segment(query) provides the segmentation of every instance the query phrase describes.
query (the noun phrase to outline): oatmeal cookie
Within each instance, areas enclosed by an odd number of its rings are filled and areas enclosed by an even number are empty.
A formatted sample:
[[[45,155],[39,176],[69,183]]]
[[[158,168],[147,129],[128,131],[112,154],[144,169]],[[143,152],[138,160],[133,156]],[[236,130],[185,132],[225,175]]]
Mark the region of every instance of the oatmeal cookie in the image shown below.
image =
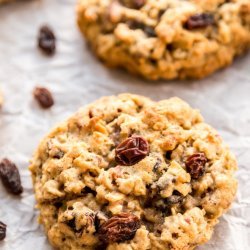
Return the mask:
[[[250,0],[186,0],[163,0],[159,1],[149,0],[79,0],[77,7],[78,25],[97,56],[109,66],[124,68],[131,72],[152,80],[161,79],[169,79],[202,78],[232,63],[234,57],[245,52],[250,45]]]
[[[43,224],[52,245],[57,248],[67,250],[73,249],[92,250],[97,249],[120,250],[157,250],[162,249],[189,250],[209,240],[220,216],[228,209],[234,198],[237,188],[237,182],[234,176],[237,166],[235,158],[216,131],[204,122],[199,112],[180,99],[176,98],[155,102],[145,97],[128,94],[122,94],[118,96],[105,97],[89,105],[55,128],[41,141],[30,166],[37,203],[40,213],[39,222]]]

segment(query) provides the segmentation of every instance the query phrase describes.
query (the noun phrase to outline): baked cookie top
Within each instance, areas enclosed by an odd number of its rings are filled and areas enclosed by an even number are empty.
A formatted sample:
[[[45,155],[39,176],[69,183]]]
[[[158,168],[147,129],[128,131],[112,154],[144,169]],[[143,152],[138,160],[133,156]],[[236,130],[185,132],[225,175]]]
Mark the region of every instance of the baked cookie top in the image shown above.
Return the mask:
[[[237,182],[233,175],[237,167],[236,160],[215,130],[204,122],[199,112],[180,99],[176,98],[155,102],[145,97],[127,94],[116,96],[104,97],[82,109],[65,122],[59,125],[43,139],[34,156],[30,168],[32,175],[37,203],[40,210],[40,221],[44,226],[51,244],[60,249],[106,249],[111,250],[190,249],[209,240],[219,217],[228,209],[236,193]]]
[[[108,66],[125,68],[131,72],[149,79],[200,78],[205,77],[218,69],[230,64],[235,56],[244,52],[250,46],[250,0],[189,0],[185,1],[179,0],[78,0],[77,10],[79,27],[86,37],[95,52]]]

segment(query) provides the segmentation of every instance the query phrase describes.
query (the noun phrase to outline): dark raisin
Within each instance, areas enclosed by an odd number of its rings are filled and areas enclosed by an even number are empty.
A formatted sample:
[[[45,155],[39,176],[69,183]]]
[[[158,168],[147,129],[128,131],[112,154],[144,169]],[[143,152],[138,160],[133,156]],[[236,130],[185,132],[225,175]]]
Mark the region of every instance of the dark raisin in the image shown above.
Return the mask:
[[[21,184],[21,181],[19,172],[15,164],[9,160],[7,159],[3,159],[0,163],[0,176],[3,184],[8,192],[15,195],[19,195],[23,192],[23,188]]]
[[[149,57],[149,62],[152,64],[150,65],[157,66],[158,61],[156,59],[150,58]]]
[[[56,38],[53,31],[52,30],[49,26],[42,26],[39,31],[38,40],[38,46],[44,53],[48,55],[52,55],[55,53],[56,47]]]
[[[76,227],[75,218],[74,218],[70,220],[65,223],[76,233],[78,234],[83,230],[81,229],[77,230]]]
[[[126,7],[134,9],[141,9],[145,4],[146,0],[119,0],[120,3]]]
[[[106,250],[107,248],[107,244],[102,243],[98,243],[97,247],[96,245],[94,249],[95,250]]]
[[[172,151],[167,151],[165,155],[167,160],[171,161],[169,160],[171,160]]]
[[[207,159],[204,153],[196,153],[187,158],[186,163],[185,162],[187,172],[190,173],[190,174],[193,179],[197,179],[203,175],[205,171],[205,166],[208,160]]]
[[[6,225],[2,222],[0,220],[0,241],[4,240],[6,236],[7,225]]]
[[[200,14],[196,14],[190,17],[189,18],[186,23],[185,26],[186,28],[190,30],[202,28],[206,28],[206,27],[214,24],[215,23],[214,16],[212,14],[208,13],[204,13]]]
[[[173,233],[172,236],[175,240],[176,239],[178,238],[178,234],[177,233]]]
[[[54,205],[57,209],[61,208],[63,205],[63,203],[61,202],[55,202]]]
[[[95,197],[96,195],[97,194],[95,190],[92,189],[87,186],[83,189],[82,193],[87,194],[93,194]]]
[[[90,170],[89,175],[92,177],[97,177],[98,175],[99,174],[95,172],[91,172]]]
[[[139,136],[132,136],[127,139],[118,145],[115,152],[116,154],[115,159],[118,164],[126,166],[130,166],[136,164],[147,156],[149,152],[149,147],[148,143],[143,137]]]
[[[155,37],[157,36],[153,27],[146,25],[144,23],[134,20],[130,20],[128,21],[127,22],[127,23],[130,29],[137,30],[135,29],[140,29],[144,31],[148,37]]]
[[[88,115],[89,113],[89,117],[90,119],[94,117],[92,109],[91,111],[90,109]]]
[[[100,220],[97,212],[94,219],[94,224],[96,231],[98,231],[100,226]]]
[[[174,48],[173,44],[167,44],[166,49],[171,52],[175,49]]]
[[[53,106],[54,104],[54,100],[52,95],[50,91],[47,89],[43,87],[36,87],[33,92],[34,97],[38,102],[41,107],[45,109],[47,109]]]
[[[122,213],[112,217],[104,223],[101,226],[98,231],[100,240],[105,243],[111,243],[118,242],[118,243],[133,239],[136,233],[136,232],[140,227],[140,221],[138,217],[132,214],[128,213]]]

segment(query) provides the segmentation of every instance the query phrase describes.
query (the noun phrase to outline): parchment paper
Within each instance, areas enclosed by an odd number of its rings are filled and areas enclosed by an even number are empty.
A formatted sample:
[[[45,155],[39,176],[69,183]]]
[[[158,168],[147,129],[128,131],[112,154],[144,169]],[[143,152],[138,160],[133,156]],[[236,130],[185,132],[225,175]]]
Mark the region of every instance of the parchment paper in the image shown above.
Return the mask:
[[[216,228],[213,238],[209,243],[199,248],[199,250],[244,250],[249,249],[250,243],[250,102],[250,55],[240,58],[229,68],[219,72],[204,80],[187,82],[146,82],[120,71],[107,69],[92,56],[84,42],[75,24],[75,0],[35,0],[33,1],[21,1],[0,7],[0,86],[4,92],[5,102],[3,108],[0,112],[0,158],[7,157],[14,161],[19,167],[24,188],[24,192],[21,198],[15,198],[7,194],[0,183],[0,221],[5,222],[8,226],[7,236],[4,242],[0,243],[0,249],[7,250],[44,250],[51,249],[41,228],[37,222],[37,213],[34,208],[34,198],[30,175],[27,167],[32,154],[41,138],[58,122],[63,120],[82,106],[104,95],[110,95],[125,92],[129,92],[148,96],[156,100],[167,98],[173,96],[179,96],[201,111],[208,123],[215,127],[227,142],[238,158],[239,168],[237,175],[239,182],[239,189],[236,201],[229,212],[220,219],[220,223]],[[52,59],[45,56],[36,48],[36,36],[40,25],[46,23],[51,25],[55,31],[58,40],[57,53]],[[32,98],[32,89],[38,85],[47,87],[53,92],[56,103],[54,107],[48,111],[41,110]]]

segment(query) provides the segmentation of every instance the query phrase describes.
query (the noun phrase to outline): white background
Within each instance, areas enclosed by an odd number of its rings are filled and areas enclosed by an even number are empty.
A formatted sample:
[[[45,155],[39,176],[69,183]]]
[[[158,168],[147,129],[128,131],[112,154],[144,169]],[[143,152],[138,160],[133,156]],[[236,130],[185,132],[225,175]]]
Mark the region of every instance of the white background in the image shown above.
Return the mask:
[[[184,82],[175,81],[167,82],[146,82],[120,71],[107,69],[95,59],[86,46],[75,24],[75,0],[38,0],[36,1],[21,1],[0,7],[0,86],[4,93],[5,101],[4,106],[0,114],[0,158],[7,157],[14,161],[19,167],[24,188],[24,192],[21,198],[14,198],[6,193],[4,189],[0,183],[0,220],[8,225],[8,233],[4,242],[0,243],[0,249],[7,250],[43,250],[50,249],[41,227],[36,222],[37,213],[34,209],[34,199],[30,175],[27,169],[31,156],[39,141],[56,123],[63,120],[82,106],[104,95],[110,95],[125,92],[135,93],[151,97],[156,100],[164,99],[173,96],[179,96],[188,102],[194,107],[200,109],[207,122],[216,128],[227,142],[238,158],[239,164],[239,170],[237,174],[239,181],[239,190],[236,201],[230,211],[221,218],[211,241],[199,249],[206,250],[246,250],[250,245],[250,113],[250,55],[237,59],[232,66],[213,75],[205,80]],[[44,56],[36,47],[36,38],[39,27],[45,23],[52,25],[58,39],[57,54],[51,58]],[[32,90],[37,85],[46,86],[53,92],[56,103],[54,107],[48,111],[41,110],[32,98]]]

